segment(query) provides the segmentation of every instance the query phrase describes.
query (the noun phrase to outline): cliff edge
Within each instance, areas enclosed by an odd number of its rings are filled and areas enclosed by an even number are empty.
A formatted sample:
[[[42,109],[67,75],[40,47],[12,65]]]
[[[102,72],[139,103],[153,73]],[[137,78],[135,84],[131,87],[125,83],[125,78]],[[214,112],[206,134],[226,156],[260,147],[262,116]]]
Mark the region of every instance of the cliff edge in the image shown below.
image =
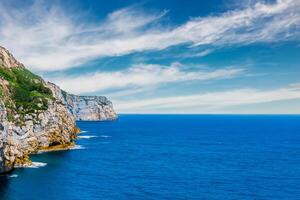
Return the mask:
[[[116,115],[112,108],[112,104],[104,97],[82,97],[68,94],[52,83],[47,83],[40,77],[32,73],[28,70],[19,62],[4,48],[0,46],[0,173],[6,172],[16,167],[30,165],[29,155],[41,151],[47,151],[57,149],[67,149],[74,146],[74,141],[79,131],[76,125],[76,120],[102,120],[115,119]]]
[[[82,121],[80,120],[89,121],[102,121],[113,120],[117,119],[117,115],[113,108],[113,106],[112,102],[107,99],[106,97],[102,96],[81,96],[70,94],[62,90],[56,85],[52,83],[48,82],[47,84],[48,86],[53,92],[57,97],[66,107],[75,118],[77,120]]]

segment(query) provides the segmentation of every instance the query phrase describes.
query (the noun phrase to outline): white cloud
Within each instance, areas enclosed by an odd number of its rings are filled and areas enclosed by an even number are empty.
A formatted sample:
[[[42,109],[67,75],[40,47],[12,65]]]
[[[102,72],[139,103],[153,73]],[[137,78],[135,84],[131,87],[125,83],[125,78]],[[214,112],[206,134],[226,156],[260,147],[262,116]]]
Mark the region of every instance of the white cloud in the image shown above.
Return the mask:
[[[220,15],[192,19],[183,24],[176,27],[170,27],[154,26],[167,12],[147,14],[132,8],[121,9],[109,14],[103,22],[93,23],[77,18],[80,13],[70,14],[55,6],[48,8],[40,3],[33,4],[30,8],[18,9],[8,8],[0,3],[0,43],[11,51],[25,64],[32,69],[44,71],[59,70],[81,65],[89,61],[100,57],[124,55],[132,52],[150,50],[160,50],[178,44],[188,43],[193,46],[204,45],[219,45],[244,44],[256,42],[274,42],[299,38],[300,12],[300,0],[279,0],[273,4],[257,3],[251,7],[233,11],[229,11]]]
[[[142,100],[142,99],[130,101],[115,101],[115,106],[118,112],[124,113],[129,112],[141,113],[154,112],[166,112],[183,110],[186,112],[191,109],[193,113],[199,113],[203,112],[208,113],[222,110],[224,108],[231,106],[245,105],[280,101],[287,100],[300,99],[300,84],[295,84],[287,87],[270,90],[244,89],[217,92],[213,92],[194,95],[186,96],[175,96],[162,98],[146,99]]]
[[[100,72],[73,77],[74,76],[67,76],[55,78],[49,81],[54,82],[66,91],[77,94],[84,93],[89,93],[106,90],[123,89],[133,87],[135,88],[140,87],[147,87],[159,85],[168,83],[172,83],[190,81],[199,81],[221,79],[226,79],[234,77],[241,74],[243,71],[243,69],[233,68],[228,68],[216,70],[198,70],[200,69],[192,70],[190,69],[189,71],[185,70],[186,67],[179,63],[174,63],[169,66],[156,65],[152,64],[139,64],[135,65],[130,68],[115,72]]]

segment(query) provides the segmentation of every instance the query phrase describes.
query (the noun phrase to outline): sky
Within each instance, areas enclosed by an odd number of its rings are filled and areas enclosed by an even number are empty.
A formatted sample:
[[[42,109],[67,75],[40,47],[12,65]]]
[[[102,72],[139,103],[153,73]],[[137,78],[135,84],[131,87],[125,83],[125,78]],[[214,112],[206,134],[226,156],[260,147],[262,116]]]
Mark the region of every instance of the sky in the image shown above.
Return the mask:
[[[148,0],[139,1],[133,0],[54,0],[50,1],[34,0],[0,0],[0,45],[8,49],[21,62],[28,68],[48,81],[55,83],[67,92],[79,95],[94,95],[107,96],[113,103],[117,113],[129,113],[232,114],[300,114],[300,0]]]

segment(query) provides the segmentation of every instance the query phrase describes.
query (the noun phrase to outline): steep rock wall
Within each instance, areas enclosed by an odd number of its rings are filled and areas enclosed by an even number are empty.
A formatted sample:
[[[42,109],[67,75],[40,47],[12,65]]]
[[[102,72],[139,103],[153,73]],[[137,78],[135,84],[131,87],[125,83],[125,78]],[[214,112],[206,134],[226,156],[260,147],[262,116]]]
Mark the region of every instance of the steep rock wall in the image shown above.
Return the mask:
[[[0,173],[6,172],[17,166],[28,165],[32,162],[29,159],[29,154],[33,153],[60,145],[64,147],[72,146],[78,130],[75,123],[75,119],[65,106],[54,93],[52,94],[44,81],[39,77],[26,70],[24,66],[20,63],[5,49],[0,46]]]
[[[79,131],[76,125],[76,120],[115,120],[117,116],[110,101],[106,97],[88,96],[79,96],[66,93],[53,83],[46,82],[40,77],[30,72],[19,62],[4,48],[0,46],[0,173],[4,173],[18,166],[31,165],[29,155],[41,151],[46,151],[58,149],[68,149],[74,145],[74,141]]]
[[[48,85],[58,98],[66,107],[75,118],[76,120],[97,121],[113,120],[117,119],[117,115],[113,108],[112,102],[107,99],[106,97],[102,96],[81,96],[69,94],[59,88],[59,87],[52,83],[48,83]]]

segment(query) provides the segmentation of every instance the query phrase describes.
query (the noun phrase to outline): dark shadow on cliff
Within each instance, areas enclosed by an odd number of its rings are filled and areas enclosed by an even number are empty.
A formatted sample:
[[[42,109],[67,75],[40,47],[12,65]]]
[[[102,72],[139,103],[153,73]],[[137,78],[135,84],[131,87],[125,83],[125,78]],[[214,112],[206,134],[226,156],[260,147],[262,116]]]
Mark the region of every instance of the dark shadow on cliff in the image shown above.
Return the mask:
[[[2,174],[4,175],[0,175],[0,200],[4,199],[8,199],[6,198],[7,196],[7,192],[9,184],[10,178],[9,179],[9,174]]]

